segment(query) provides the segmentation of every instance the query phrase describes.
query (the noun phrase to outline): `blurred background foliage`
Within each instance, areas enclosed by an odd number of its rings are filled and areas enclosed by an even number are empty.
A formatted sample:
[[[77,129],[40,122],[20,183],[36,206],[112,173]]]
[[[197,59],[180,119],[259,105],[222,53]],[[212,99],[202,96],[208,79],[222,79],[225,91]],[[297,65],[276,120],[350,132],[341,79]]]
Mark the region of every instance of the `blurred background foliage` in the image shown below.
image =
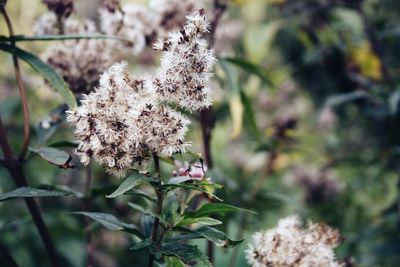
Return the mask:
[[[400,266],[399,160],[400,152],[400,86],[400,26],[399,21],[400,1],[392,0],[236,0],[230,2],[224,30],[235,35],[229,43],[216,43],[219,58],[213,83],[215,124],[212,141],[212,149],[215,167],[208,173],[216,183],[224,184],[224,188],[218,193],[225,202],[256,211],[259,215],[236,214],[223,218],[230,236],[248,240],[253,232],[272,227],[278,219],[290,214],[296,214],[314,221],[323,221],[339,229],[346,239],[336,253],[350,266]],[[51,199],[39,199],[47,225],[66,266],[84,266],[85,258],[84,219],[68,213],[84,209],[84,200],[66,198]],[[22,266],[47,266],[46,256],[39,238],[21,200],[0,203],[0,244],[11,249],[13,255]],[[24,80],[27,86],[32,129],[36,129],[32,147],[43,142],[49,145],[60,141],[73,140],[72,131],[64,122],[44,139],[37,124],[63,102],[61,98],[44,84],[41,79],[23,64]],[[146,259],[141,253],[129,251],[131,241],[118,232],[110,232],[93,223],[94,256],[98,266],[144,266]],[[13,76],[11,59],[8,54],[1,53],[0,84],[0,112],[15,148],[19,145],[22,135],[22,117],[20,104]],[[25,168],[30,184],[34,186],[63,186],[80,192],[84,190],[84,173],[81,169],[63,170],[32,154]],[[95,165],[92,210],[112,213],[135,223],[140,217],[120,199],[105,199],[104,195],[110,193],[121,180],[105,174],[100,167]],[[47,10],[38,0],[9,0],[7,6],[18,34],[32,35],[33,21]],[[229,251],[217,248],[217,266],[247,266],[244,257],[246,241],[237,248]],[[80,16],[96,19],[96,9],[100,1],[77,1],[76,8]],[[194,151],[201,152],[201,133],[198,124],[193,124],[188,140],[193,140]],[[15,187],[5,169],[0,169],[0,192],[7,192]],[[21,44],[25,49],[39,53],[49,44],[43,42]],[[137,59],[129,58],[133,72],[141,72],[142,67]],[[0,24],[1,35],[6,35],[5,24]],[[165,173],[172,172],[172,167],[164,166]],[[132,202],[140,200],[128,196]],[[236,265],[231,263],[237,255]]]

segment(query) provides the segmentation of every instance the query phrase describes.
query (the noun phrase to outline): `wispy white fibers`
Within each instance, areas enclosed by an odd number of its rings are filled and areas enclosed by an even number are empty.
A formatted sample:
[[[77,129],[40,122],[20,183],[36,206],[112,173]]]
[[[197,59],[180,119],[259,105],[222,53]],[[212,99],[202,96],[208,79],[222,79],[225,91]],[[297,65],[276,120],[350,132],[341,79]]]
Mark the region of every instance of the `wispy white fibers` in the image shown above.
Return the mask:
[[[253,267],[335,267],[344,266],[335,259],[335,255],[333,249],[341,242],[342,238],[337,230],[333,229],[327,225],[322,223],[317,224],[309,223],[308,228],[304,228],[300,220],[297,216],[292,216],[280,220],[276,228],[263,232],[258,232],[253,235],[252,240],[246,252],[246,258],[249,264]]]

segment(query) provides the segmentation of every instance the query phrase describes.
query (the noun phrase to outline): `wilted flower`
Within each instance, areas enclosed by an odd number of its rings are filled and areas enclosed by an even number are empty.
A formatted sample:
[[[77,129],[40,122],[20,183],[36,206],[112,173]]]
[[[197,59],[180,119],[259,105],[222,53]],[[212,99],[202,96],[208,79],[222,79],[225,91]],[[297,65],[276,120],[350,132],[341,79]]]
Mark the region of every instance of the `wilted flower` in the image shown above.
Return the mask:
[[[189,122],[183,115],[166,107],[158,105],[157,98],[145,79],[138,80],[131,77],[126,70],[126,63],[114,65],[100,77],[100,86],[82,100],[80,107],[73,111],[69,111],[67,120],[76,126],[75,133],[80,142],[76,152],[81,158],[81,162],[86,165],[93,158],[113,173],[118,175],[123,176],[129,168],[142,168],[151,153],[155,153],[160,156],[171,156],[173,152],[184,151],[188,145],[183,139]]]
[[[296,216],[292,216],[280,220],[276,228],[263,232],[258,232],[253,235],[253,239],[246,252],[246,258],[249,264],[254,267],[338,267],[343,265],[336,261],[333,249],[342,241],[342,238],[337,230],[333,229],[324,223],[314,224],[310,222],[307,228],[302,227],[300,219]]]
[[[187,21],[183,29],[179,32],[172,33],[167,40],[158,42],[154,47],[163,51],[161,62],[161,66],[157,74],[154,84],[156,91],[163,100],[175,102],[182,107],[192,111],[203,109],[211,105],[211,101],[210,90],[207,86],[207,82],[211,76],[211,71],[215,61],[212,50],[208,49],[206,41],[200,37],[202,34],[207,32],[208,23],[203,12],[199,10],[187,16]]]
[[[46,13],[38,18],[33,28],[34,33],[37,35],[55,35],[60,34],[59,27],[57,20],[56,15],[52,13]],[[89,20],[85,20],[82,22],[72,18],[69,18],[62,21],[64,33],[72,35],[77,34],[91,34],[96,33],[96,27],[94,22]]]

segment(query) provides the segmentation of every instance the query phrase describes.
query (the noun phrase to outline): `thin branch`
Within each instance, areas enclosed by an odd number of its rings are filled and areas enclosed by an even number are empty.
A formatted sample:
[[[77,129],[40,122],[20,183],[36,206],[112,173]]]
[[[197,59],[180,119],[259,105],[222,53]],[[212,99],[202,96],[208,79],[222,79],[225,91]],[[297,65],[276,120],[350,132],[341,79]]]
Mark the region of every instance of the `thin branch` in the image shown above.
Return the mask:
[[[30,134],[29,115],[29,111],[28,107],[25,89],[22,78],[18,60],[16,56],[12,55],[13,61],[15,76],[17,83],[22,104],[23,111],[24,127],[24,140],[20,154],[18,159],[23,159],[27,151],[30,141]],[[2,7],[1,5],[0,10],[4,18],[9,32],[9,36],[12,37],[14,36],[14,33],[11,21],[3,5]],[[15,46],[15,42],[12,42],[12,45]]]

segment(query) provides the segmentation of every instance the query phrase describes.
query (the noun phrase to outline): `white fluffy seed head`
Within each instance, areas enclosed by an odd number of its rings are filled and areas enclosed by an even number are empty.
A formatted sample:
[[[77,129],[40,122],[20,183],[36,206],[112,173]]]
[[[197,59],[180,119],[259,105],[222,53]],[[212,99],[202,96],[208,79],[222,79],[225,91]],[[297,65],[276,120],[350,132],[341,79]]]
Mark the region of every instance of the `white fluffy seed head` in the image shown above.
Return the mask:
[[[252,241],[246,251],[246,258],[249,264],[253,267],[307,267],[311,266],[320,267],[337,267],[344,266],[335,259],[335,255],[333,249],[341,242],[342,238],[337,230],[335,230],[323,223],[317,224],[310,223],[308,228],[303,228],[299,217],[292,216],[287,218],[280,220],[276,228],[263,232],[258,232],[253,235]]]
[[[178,151],[185,151],[188,145],[184,142],[184,138],[189,120],[179,113],[168,108],[160,105],[154,92],[145,79],[133,79],[126,70],[126,62],[114,65],[101,76],[99,87],[83,99],[80,106],[75,111],[68,111],[67,120],[76,126],[75,134],[80,142],[76,152],[80,156],[82,164],[88,164],[92,157],[112,173],[123,177],[130,168],[145,168],[149,157],[153,153],[167,157]]]
[[[182,31],[171,33],[168,39],[164,41],[159,41],[154,47],[163,51],[161,61],[161,66],[154,81],[154,86],[156,91],[163,100],[176,102],[181,107],[191,111],[201,110],[211,105],[211,94],[210,89],[206,86],[208,81],[212,75],[211,71],[215,62],[213,51],[209,49],[206,41],[200,36],[207,31],[208,25],[203,11],[197,11],[187,16],[187,22]]]

